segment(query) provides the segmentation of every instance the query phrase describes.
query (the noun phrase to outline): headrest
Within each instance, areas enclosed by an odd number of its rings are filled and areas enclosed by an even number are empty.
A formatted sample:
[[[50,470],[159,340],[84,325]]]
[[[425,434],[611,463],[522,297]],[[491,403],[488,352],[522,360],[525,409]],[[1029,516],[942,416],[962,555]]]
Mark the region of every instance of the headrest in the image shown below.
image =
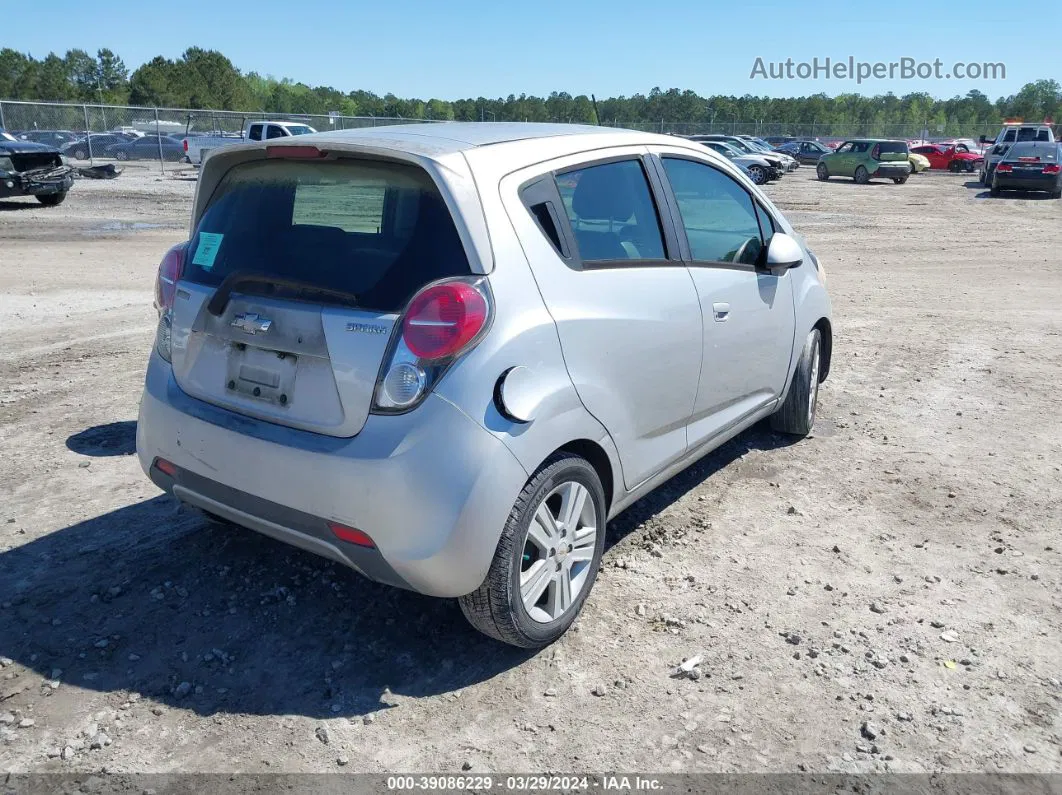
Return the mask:
[[[625,221],[630,218],[634,211],[634,191],[630,183],[630,173],[624,168],[610,165],[590,168],[582,172],[572,198],[572,208],[580,219],[595,220]]]

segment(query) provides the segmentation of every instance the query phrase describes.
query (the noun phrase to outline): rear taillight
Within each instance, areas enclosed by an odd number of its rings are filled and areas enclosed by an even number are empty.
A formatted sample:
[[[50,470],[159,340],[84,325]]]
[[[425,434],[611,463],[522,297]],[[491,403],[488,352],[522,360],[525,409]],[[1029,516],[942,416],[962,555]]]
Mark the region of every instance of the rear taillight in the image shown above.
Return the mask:
[[[1055,163],[1057,164],[1053,164],[1045,165],[1042,170],[1044,174],[1059,174],[1062,169],[1062,165]]]
[[[409,305],[402,325],[404,341],[414,355],[424,359],[437,359],[455,355],[480,332],[487,318],[487,304],[485,298],[475,287],[463,282],[450,282],[429,287],[417,295]]]
[[[880,147],[876,144],[871,151],[871,158],[876,161],[880,159]]]
[[[155,287],[155,307],[161,313],[172,306],[177,284],[183,272],[187,241],[174,246],[167,251],[162,260],[159,267]]]
[[[995,170],[999,173],[1012,173],[1013,169],[1012,165],[1008,163],[1000,163]]]
[[[172,337],[172,307],[176,291],[176,286],[183,272],[187,243],[181,243],[168,250],[164,256],[158,271],[155,287],[155,306],[159,313],[159,321],[156,334],[156,349],[161,357],[167,361],[171,361]]]
[[[422,289],[409,303],[400,324],[401,331],[383,368],[377,385],[374,408],[382,412],[397,412],[408,411],[420,403],[455,359],[469,350],[481,339],[489,324],[492,301],[485,279],[454,279],[435,283]]]
[[[187,152],[189,147],[188,146],[188,142],[185,138],[182,142],[183,148],[185,152]]]

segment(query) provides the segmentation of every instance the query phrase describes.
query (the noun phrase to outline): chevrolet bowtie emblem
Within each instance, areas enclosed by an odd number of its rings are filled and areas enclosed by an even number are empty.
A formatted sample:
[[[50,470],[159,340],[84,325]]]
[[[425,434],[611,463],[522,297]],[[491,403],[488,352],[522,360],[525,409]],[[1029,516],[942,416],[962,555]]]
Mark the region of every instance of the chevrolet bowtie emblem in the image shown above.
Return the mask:
[[[260,332],[264,333],[270,330],[272,323],[270,319],[262,317],[256,313],[239,313],[233,319],[230,325],[252,335]]]

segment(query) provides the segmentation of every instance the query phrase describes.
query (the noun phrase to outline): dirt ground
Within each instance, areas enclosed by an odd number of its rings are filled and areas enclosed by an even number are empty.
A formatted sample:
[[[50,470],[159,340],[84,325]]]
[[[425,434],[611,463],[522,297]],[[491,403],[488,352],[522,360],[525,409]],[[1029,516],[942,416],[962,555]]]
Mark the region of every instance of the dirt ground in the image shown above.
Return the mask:
[[[135,170],[112,182],[80,181],[63,206],[46,210],[31,200],[0,202],[0,747],[2,771],[522,771],[1062,771],[1060,598],[1062,424],[1057,394],[1062,381],[1062,201],[989,196],[966,175],[918,174],[905,185],[817,182],[805,166],[767,189],[815,249],[826,268],[835,311],[835,350],[815,434],[793,445],[760,427],[731,442],[615,519],[593,597],[572,633],[544,652],[526,653],[497,645],[467,627],[456,604],[377,586],[335,565],[246,531],[212,528],[158,494],[133,456],[138,397],[155,324],[150,294],[160,254],[184,235],[195,180]],[[672,678],[676,663],[702,654],[701,678]]]

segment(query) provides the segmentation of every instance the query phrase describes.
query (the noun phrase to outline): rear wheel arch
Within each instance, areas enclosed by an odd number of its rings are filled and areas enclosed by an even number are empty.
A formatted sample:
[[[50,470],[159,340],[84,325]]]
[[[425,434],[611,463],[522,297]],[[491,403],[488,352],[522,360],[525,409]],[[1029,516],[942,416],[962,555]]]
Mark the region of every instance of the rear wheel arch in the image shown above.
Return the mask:
[[[820,335],[822,350],[822,359],[820,369],[820,382],[825,381],[829,373],[832,354],[832,326],[829,320],[825,317],[819,319],[812,328],[820,330]]]
[[[588,439],[578,439],[567,443],[551,453],[546,460],[561,453],[568,453],[582,457],[594,468],[601,482],[605,495],[607,514],[615,500],[614,488],[616,482],[610,457],[604,448],[598,443]]]

